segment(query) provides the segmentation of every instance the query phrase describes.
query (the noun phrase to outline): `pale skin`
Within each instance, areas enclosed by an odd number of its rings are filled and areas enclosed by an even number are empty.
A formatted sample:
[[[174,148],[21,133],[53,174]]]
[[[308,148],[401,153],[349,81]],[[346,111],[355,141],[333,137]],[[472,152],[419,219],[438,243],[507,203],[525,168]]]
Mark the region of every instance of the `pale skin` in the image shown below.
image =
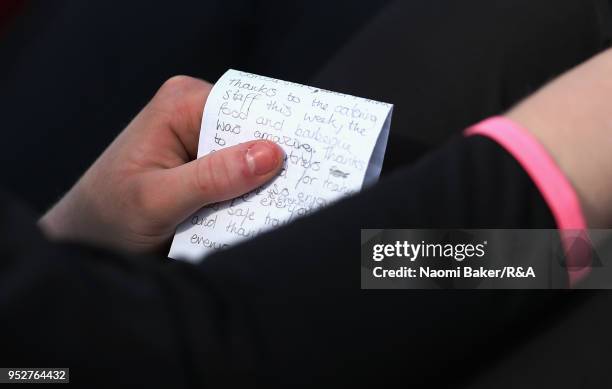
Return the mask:
[[[178,223],[205,205],[236,197],[260,186],[275,176],[282,166],[284,157],[282,149],[272,142],[252,141],[218,151],[195,160],[203,107],[212,86],[204,81],[184,76],[177,76],[168,80],[147,105],[105,151],[64,197],[43,216],[39,224],[50,238],[63,240],[82,241],[130,252],[152,251],[162,246],[173,234]]]
[[[608,227],[612,222],[612,49],[605,51],[558,78],[516,106],[506,116],[528,129],[545,147],[573,185],[578,195],[589,227],[594,228]]]
[[[180,75],[168,80],[146,106],[65,196],[41,218],[39,225],[50,238],[89,242],[125,251],[138,252],[155,250],[169,240],[178,224],[192,213],[205,205],[236,197],[260,186],[275,176],[282,166],[284,154],[276,144],[264,141],[254,141],[221,150],[200,159],[195,159],[203,107],[211,87],[207,82]],[[530,131],[549,152],[575,188],[590,227],[608,227],[612,221],[612,80],[612,50],[608,50],[565,74],[547,85],[509,111],[506,116]]]

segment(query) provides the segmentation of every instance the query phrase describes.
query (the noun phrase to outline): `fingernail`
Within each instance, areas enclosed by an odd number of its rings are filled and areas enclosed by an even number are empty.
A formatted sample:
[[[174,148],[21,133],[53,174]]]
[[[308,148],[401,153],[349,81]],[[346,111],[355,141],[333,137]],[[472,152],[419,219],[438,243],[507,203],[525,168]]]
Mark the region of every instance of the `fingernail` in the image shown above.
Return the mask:
[[[255,175],[264,175],[269,173],[278,167],[280,160],[280,154],[276,145],[269,142],[261,141],[263,142],[256,142],[248,148],[245,158],[250,172]]]

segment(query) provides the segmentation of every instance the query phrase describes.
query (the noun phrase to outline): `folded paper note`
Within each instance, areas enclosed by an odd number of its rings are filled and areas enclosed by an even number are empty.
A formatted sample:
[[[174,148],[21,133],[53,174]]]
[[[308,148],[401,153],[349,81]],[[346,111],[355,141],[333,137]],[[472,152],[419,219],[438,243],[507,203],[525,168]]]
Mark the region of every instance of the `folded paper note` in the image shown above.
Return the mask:
[[[230,201],[206,206],[186,220],[178,227],[169,254],[171,258],[197,262],[213,251],[227,247],[275,227],[281,226],[331,203],[376,181],[380,173],[389,130],[393,105],[234,70],[228,70],[213,87],[205,105],[201,127],[198,151],[198,158],[221,148],[252,140],[263,139],[275,142],[283,148],[286,154],[283,168],[277,177],[258,189]]]

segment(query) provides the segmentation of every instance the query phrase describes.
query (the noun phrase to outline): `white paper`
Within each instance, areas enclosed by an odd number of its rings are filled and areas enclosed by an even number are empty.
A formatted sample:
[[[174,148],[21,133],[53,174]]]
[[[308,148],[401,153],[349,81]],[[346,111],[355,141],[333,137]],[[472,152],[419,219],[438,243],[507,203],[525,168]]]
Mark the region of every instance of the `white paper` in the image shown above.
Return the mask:
[[[217,82],[208,97],[203,114],[198,151],[198,158],[222,148],[257,139],[267,139],[275,142],[283,148],[286,154],[284,166],[279,176],[260,188],[233,200],[204,207],[178,227],[169,254],[171,258],[197,262],[214,250],[221,249],[275,227],[281,226],[331,203],[340,198],[360,190],[362,186],[374,183],[380,174],[391,121],[393,105],[230,69]]]

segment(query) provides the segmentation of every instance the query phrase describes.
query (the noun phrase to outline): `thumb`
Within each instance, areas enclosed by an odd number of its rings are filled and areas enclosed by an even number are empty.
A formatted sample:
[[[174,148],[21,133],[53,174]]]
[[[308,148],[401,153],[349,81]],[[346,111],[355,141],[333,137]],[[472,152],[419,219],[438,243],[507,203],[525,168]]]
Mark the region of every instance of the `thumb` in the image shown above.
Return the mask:
[[[174,168],[161,171],[156,190],[161,196],[158,203],[165,214],[177,223],[190,215],[205,205],[234,198],[246,193],[260,186],[275,176],[283,165],[284,153],[282,149],[273,142],[265,141],[251,141],[216,151],[208,155],[183,165]],[[160,189],[159,184],[166,187]]]

